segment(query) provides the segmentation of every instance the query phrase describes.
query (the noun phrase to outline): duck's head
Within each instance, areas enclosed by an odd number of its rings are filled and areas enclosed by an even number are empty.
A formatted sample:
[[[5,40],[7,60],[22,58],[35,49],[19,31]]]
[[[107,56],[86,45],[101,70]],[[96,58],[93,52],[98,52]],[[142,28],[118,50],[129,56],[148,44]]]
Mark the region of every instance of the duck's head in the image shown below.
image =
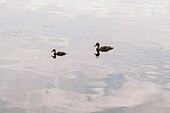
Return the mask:
[[[51,51],[56,53],[56,49],[54,49]]]
[[[99,47],[101,45],[99,43],[95,43],[97,44],[93,47],[97,47],[95,46]]]

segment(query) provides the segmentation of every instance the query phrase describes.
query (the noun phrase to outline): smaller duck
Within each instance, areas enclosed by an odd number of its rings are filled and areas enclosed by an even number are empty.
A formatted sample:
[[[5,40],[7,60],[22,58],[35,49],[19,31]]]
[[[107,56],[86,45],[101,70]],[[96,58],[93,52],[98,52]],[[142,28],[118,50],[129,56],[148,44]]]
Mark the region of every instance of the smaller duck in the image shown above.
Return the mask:
[[[112,50],[114,48],[109,46],[102,46],[101,48],[99,43],[95,43],[97,44],[93,47],[96,47],[97,45],[96,51],[106,52]]]
[[[62,52],[56,52],[56,49],[54,49],[51,51],[55,53],[52,54],[55,56],[57,55],[58,56],[63,56],[67,54],[68,53]]]

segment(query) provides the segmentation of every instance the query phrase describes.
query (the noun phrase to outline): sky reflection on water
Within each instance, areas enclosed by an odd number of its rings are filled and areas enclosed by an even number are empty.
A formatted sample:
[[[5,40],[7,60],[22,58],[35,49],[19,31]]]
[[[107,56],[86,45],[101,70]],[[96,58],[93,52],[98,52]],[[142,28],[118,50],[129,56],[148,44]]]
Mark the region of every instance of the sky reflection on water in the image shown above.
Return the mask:
[[[101,0],[102,1],[92,0],[60,0],[56,1],[52,0],[34,0],[20,1],[2,0],[0,3],[1,22],[0,31],[0,110],[1,113],[56,113],[132,113],[168,113],[170,109],[170,42],[169,5],[169,0],[153,1],[135,1],[131,0],[127,1]],[[96,58],[94,44],[99,41],[101,45],[109,45],[115,48],[107,53],[100,53],[100,57]],[[60,51],[64,51],[68,54],[63,57],[57,57],[54,60],[51,56],[51,50],[55,48]]]

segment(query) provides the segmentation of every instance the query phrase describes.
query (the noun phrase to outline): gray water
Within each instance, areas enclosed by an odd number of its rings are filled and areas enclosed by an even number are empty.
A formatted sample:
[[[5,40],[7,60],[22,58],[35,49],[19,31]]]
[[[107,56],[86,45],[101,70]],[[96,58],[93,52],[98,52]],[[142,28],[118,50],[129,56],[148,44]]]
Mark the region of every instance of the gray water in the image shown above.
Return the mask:
[[[170,109],[170,0],[164,0],[99,0],[24,0],[1,0],[0,3],[0,113],[169,113]],[[114,46],[114,49],[106,53],[100,53],[99,57],[95,56],[96,51],[94,47],[97,41],[102,45]],[[66,51],[67,55],[53,59],[51,51],[55,48],[58,51]]]

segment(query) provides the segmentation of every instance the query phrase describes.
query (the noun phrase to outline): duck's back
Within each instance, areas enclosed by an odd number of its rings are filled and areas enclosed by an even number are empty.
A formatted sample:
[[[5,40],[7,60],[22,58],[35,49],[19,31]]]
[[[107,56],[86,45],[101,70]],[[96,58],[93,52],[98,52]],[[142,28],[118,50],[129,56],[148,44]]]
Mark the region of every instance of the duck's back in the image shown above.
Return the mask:
[[[63,56],[67,54],[64,52],[57,52],[56,55],[61,56]]]
[[[103,46],[99,48],[99,51],[106,52],[113,49],[113,47],[107,46]]]

